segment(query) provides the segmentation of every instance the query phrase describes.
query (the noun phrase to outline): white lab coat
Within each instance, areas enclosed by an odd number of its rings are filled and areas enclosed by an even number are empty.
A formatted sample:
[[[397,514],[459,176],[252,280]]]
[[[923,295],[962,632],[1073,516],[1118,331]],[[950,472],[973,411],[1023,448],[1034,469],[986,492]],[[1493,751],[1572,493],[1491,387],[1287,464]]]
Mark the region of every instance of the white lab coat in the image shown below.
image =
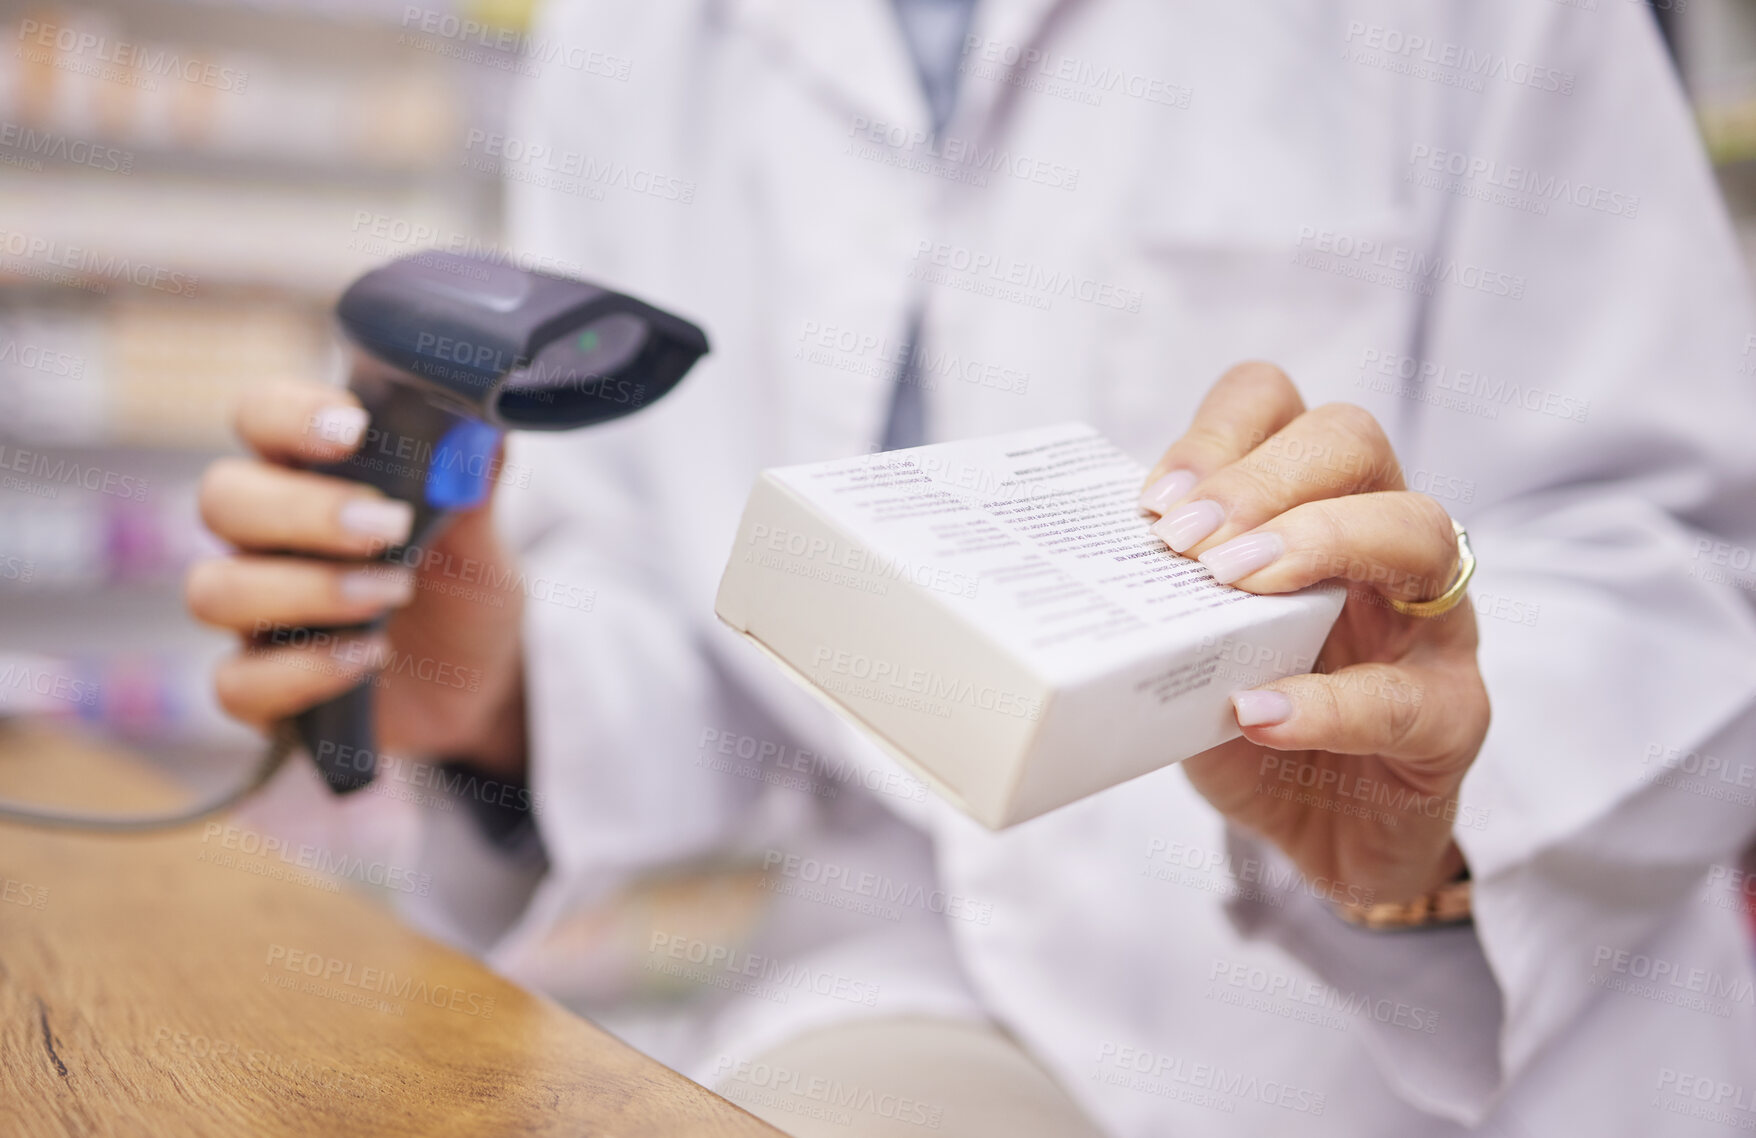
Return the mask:
[[[713,354],[662,405],[596,433],[516,440],[503,504],[531,577],[590,589],[589,607],[532,601],[526,620],[533,773],[550,867],[528,902],[485,919],[462,870],[442,872],[427,921],[703,1079],[795,1031],[859,1014],[987,1015],[1007,1026],[1114,1135],[1712,1134],[1756,1119],[1756,1006],[1741,920],[1702,881],[1750,839],[1749,746],[1737,723],[1756,694],[1756,627],[1737,577],[1718,581],[1701,539],[1756,546],[1749,294],[1684,104],[1641,4],[1460,0],[1415,6],[1357,0],[982,0],[943,165],[925,170],[927,111],[885,0],[652,0],[552,5],[534,38],[626,64],[574,68],[553,52],[526,93],[508,142],[514,244],[541,263],[591,274],[698,319],[713,338]],[[1168,768],[1003,833],[988,833],[937,800],[843,787],[834,799],[704,768],[703,732],[728,732],[890,771],[881,756],[714,620],[711,602],[745,494],[760,467],[861,453],[880,437],[906,311],[925,301],[932,435],[957,439],[1080,417],[1151,462],[1227,365],[1259,357],[1286,367],[1310,404],[1349,399],[1379,416],[1412,477],[1469,526],[1482,562],[1474,587],[1494,726],[1464,789],[1460,842],[1477,877],[1475,930],[1374,937],[1342,926]],[[835,981],[781,1000],[716,987],[645,1018],[607,1007],[620,890],[655,873],[769,858],[771,849],[879,876],[903,904],[878,914],[760,890],[760,950]],[[1464,154],[1462,182],[1436,185],[1426,161]],[[1405,287],[1414,258],[1436,258],[1431,286]],[[432,858],[460,859],[452,832],[426,840]],[[1423,376],[1399,390],[1379,364]]]

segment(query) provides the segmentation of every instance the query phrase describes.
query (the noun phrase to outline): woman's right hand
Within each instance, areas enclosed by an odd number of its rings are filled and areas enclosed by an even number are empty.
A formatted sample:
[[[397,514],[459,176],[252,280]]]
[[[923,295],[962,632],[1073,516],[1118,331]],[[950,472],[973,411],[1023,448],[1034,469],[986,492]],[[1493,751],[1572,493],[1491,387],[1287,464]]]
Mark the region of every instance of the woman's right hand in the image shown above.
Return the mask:
[[[413,758],[465,757],[508,776],[522,771],[524,750],[520,636],[523,599],[514,562],[493,533],[489,504],[457,514],[412,568],[372,561],[388,547],[407,541],[412,509],[364,485],[297,468],[341,460],[365,442],[367,414],[349,392],[333,387],[279,381],[253,390],[236,413],[236,430],[256,457],[220,458],[204,473],[199,496],[203,520],[237,551],[193,565],[185,579],[186,604],[198,620],[239,633],[243,648],[218,666],[214,679],[218,700],[229,715],[262,728],[349,689],[372,670],[383,669],[376,692],[380,748]],[[360,624],[392,612],[386,631],[374,636],[295,637],[294,630]]]

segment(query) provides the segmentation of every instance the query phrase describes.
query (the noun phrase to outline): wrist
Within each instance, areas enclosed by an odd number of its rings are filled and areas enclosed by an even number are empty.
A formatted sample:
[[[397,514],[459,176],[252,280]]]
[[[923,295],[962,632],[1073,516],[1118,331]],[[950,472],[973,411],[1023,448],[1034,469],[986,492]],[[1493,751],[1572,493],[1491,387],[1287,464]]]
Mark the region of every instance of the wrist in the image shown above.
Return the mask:
[[[1349,923],[1376,931],[1390,931],[1459,926],[1473,921],[1473,889],[1469,868],[1461,850],[1453,840],[1448,845],[1429,888],[1407,900],[1364,904],[1336,904],[1335,913]]]
[[[515,780],[524,780],[528,765],[528,753],[522,661],[515,657],[511,666],[511,675],[504,695],[496,702],[494,710],[483,730],[468,751],[471,764],[484,771]]]
[[[1425,887],[1419,892],[1426,894],[1459,880],[1467,876],[1467,863],[1460,848],[1454,839],[1448,841],[1434,869],[1425,882]]]

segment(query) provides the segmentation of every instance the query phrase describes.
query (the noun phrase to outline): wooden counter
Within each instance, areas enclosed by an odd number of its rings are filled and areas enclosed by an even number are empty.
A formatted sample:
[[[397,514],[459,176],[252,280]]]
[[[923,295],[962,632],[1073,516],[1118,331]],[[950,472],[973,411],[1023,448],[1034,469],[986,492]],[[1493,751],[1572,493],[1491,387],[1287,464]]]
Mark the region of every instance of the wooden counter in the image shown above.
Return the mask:
[[[95,837],[0,826],[0,1132],[9,1135],[429,1135],[776,1136],[778,1132],[558,1006],[493,975],[477,962],[414,933],[367,897],[205,864],[200,826],[153,837]],[[0,794],[30,793],[34,802],[77,792],[87,806],[148,805],[165,793],[150,770],[127,756],[45,731],[0,725]]]

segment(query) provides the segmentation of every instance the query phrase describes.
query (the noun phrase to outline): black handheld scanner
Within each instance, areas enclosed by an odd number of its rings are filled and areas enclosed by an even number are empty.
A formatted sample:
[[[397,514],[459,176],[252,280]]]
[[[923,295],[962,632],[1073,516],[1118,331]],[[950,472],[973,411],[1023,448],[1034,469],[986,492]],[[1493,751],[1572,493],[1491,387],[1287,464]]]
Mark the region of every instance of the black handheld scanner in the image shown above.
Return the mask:
[[[702,330],[690,322],[624,295],[588,283],[448,253],[423,252],[371,271],[350,285],[337,304],[338,319],[356,348],[349,386],[371,416],[361,447],[348,460],[316,469],[370,485],[415,507],[409,545],[385,550],[384,561],[403,557],[408,546],[424,546],[437,535],[451,512],[480,504],[490,491],[502,435],[507,429],[567,430],[599,424],[634,412],[667,394],[710,347]],[[376,769],[376,740],[370,682],[296,716],[299,735],[331,789],[344,794],[370,784]]]

